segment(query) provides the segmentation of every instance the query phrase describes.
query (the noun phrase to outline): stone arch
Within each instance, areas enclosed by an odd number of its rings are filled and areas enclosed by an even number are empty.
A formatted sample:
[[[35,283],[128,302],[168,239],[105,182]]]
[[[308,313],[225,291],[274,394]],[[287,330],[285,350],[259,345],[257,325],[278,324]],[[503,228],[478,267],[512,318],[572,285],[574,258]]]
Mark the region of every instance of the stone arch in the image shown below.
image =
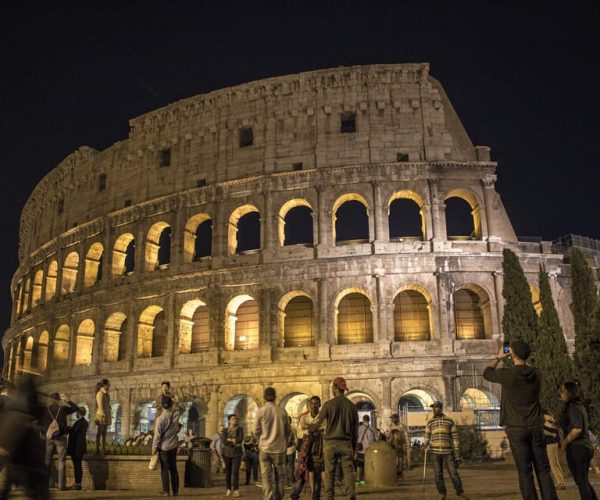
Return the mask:
[[[108,429],[107,432],[113,440],[119,440],[123,438],[122,433],[122,408],[120,402],[112,400],[111,403],[111,413],[112,415],[111,424]]]
[[[115,242],[113,249],[111,273],[113,277],[117,277],[129,274],[133,272],[135,267],[135,239],[132,233],[124,233],[119,236]]]
[[[137,336],[137,358],[143,358],[158,357],[163,356],[166,350],[166,342],[167,334],[166,330],[165,313],[162,307],[155,305],[150,305],[140,315],[138,323]]]
[[[468,205],[470,214],[470,222],[471,232],[468,234],[452,234],[454,223],[456,222],[458,226],[467,226],[466,221],[459,220],[455,221],[450,217],[446,216],[447,240],[459,240],[482,239],[481,212],[481,204],[476,194],[470,189],[459,188],[451,190],[447,193],[444,199],[446,203],[446,209],[448,206],[448,200],[456,198],[464,201]]]
[[[485,387],[470,387],[464,390],[460,398],[460,406],[463,408],[495,408],[499,407],[499,402],[495,394]]]
[[[259,249],[260,247],[260,224],[258,230],[258,239],[256,234],[252,235],[254,240],[259,242],[258,246],[252,245],[256,248],[240,249],[239,247],[238,234],[241,230],[249,229],[239,225],[244,223],[243,218],[247,218],[248,215],[256,213],[259,217],[260,215],[258,208],[251,204],[245,204],[235,209],[231,214],[229,218],[228,231],[228,246],[229,254],[233,255],[244,252]]]
[[[180,422],[182,424],[182,428],[180,432],[181,439],[183,439],[188,429],[192,429],[195,436],[206,436],[206,417],[209,411],[208,406],[204,400],[199,398],[190,398],[184,402],[185,411],[182,415]]]
[[[31,286],[31,278],[27,277],[25,281],[24,287],[23,290],[23,308],[22,306],[23,313],[27,313],[29,310],[30,306],[29,302]]]
[[[137,435],[143,433],[147,433],[153,430],[156,417],[156,411],[155,400],[151,398],[145,398],[138,402],[135,408],[133,416],[133,422],[134,434]]]
[[[371,301],[367,292],[361,288],[352,287],[344,290],[338,294],[334,302],[335,312],[335,335],[337,344],[352,344],[369,343],[373,342],[373,318]]]
[[[211,256],[212,252],[212,220],[209,214],[205,213],[200,213],[194,215],[188,219],[184,229],[184,262],[191,262],[201,260],[202,258]],[[210,231],[210,237],[204,234],[204,231]],[[203,241],[207,238],[209,242]],[[207,248],[204,248],[205,244]]]
[[[457,289],[453,294],[454,313],[456,337],[457,340],[470,340],[492,338],[493,332],[491,316],[491,307],[489,295],[482,287],[474,284],[466,284]]]
[[[42,299],[43,275],[44,274],[42,269],[38,269],[35,273],[34,276],[32,294],[32,309],[36,308],[40,304]]]
[[[379,427],[377,420],[379,404],[379,399],[373,394],[368,391],[360,390],[350,390],[347,394],[348,399],[356,406],[359,416],[359,423],[365,415],[369,416],[371,425],[375,427]]]
[[[233,350],[246,350],[257,349],[259,345],[260,319],[258,302],[251,295],[243,294],[232,298],[229,302],[226,309],[225,332],[225,349],[230,351]]]
[[[163,266],[167,266],[170,262],[171,227],[167,222],[159,221],[151,226],[148,231],[146,236],[145,257],[145,267],[146,271],[154,271]]]
[[[33,367],[32,366],[32,359],[34,344],[34,338],[32,335],[28,335],[24,341],[24,345],[22,359],[23,357],[22,365],[22,369],[26,371],[31,371]]]
[[[49,340],[50,336],[48,331],[44,330],[40,335],[38,341],[34,342],[32,356],[32,367],[38,370],[42,373],[46,371],[48,360],[48,352]]]
[[[79,261],[79,255],[76,251],[72,251],[65,258],[62,270],[61,292],[63,295],[71,293],[75,291],[77,280]]]
[[[194,299],[187,302],[182,306],[179,319],[178,346],[178,353],[184,354],[200,352],[206,350],[210,345],[210,336],[209,311],[206,303],[199,299]]]
[[[287,347],[303,347],[315,345],[314,318],[314,307],[312,299],[306,292],[295,290],[287,293],[281,298],[278,308],[278,323],[280,335],[280,345]]]
[[[368,213],[369,207],[367,200],[361,195],[357,193],[346,193],[337,198],[332,207],[332,218],[333,240],[335,244],[360,243],[369,241],[369,217]],[[351,220],[347,217],[346,210],[342,209],[343,206],[351,210],[354,208],[356,212]],[[351,227],[352,234],[340,234],[340,227]],[[359,208],[357,204],[364,206],[364,214]],[[343,212],[339,212],[341,208]]]
[[[74,365],[88,365],[92,364],[93,348],[95,329],[94,322],[90,319],[84,319],[80,324],[77,330],[75,349],[75,356]]]
[[[425,207],[423,199],[418,193],[410,190],[401,190],[393,193],[388,202],[388,219],[390,239],[415,240],[425,241],[427,233]]]
[[[258,406],[255,400],[251,397],[245,394],[238,394],[228,400],[224,407],[223,416],[223,425],[227,428],[227,417],[231,414],[236,414],[238,418],[238,426],[244,429],[244,435],[248,435],[254,432],[255,416]]]
[[[542,305],[540,299],[540,291],[538,286],[533,284],[530,284],[529,286],[531,294],[533,307],[538,317],[541,315],[542,309]]]
[[[58,327],[53,340],[53,357],[52,366],[56,368],[63,368],[69,365],[70,343],[71,332],[70,328],[67,324],[63,324]]]
[[[297,427],[297,423],[301,415],[307,410],[309,401],[312,396],[305,393],[297,391],[289,393],[281,399],[280,404],[281,407],[286,410],[287,414],[291,417],[295,427]]]
[[[103,358],[105,362],[110,362],[119,361],[125,359],[126,355],[125,340],[124,335],[126,331],[127,317],[125,313],[121,312],[113,312],[107,319],[105,323],[103,335]]]
[[[430,405],[439,399],[435,393],[428,388],[418,387],[413,387],[402,394],[398,402],[398,410],[399,414],[405,414],[408,412],[426,412],[430,411]]]
[[[433,326],[434,322],[432,301],[432,297],[428,290],[417,284],[408,284],[403,286],[397,291],[393,302],[394,308],[393,312],[394,324],[394,341],[428,341],[432,339]]]
[[[313,246],[313,232],[312,228],[313,222],[313,208],[307,200],[302,198],[294,198],[284,203],[280,209],[278,219],[278,234],[280,246],[299,244],[303,244],[309,246]],[[294,229],[299,235],[294,238]],[[304,232],[306,232],[306,238],[302,237]]]
[[[90,287],[98,283],[102,278],[102,265],[104,249],[103,245],[99,242],[95,242],[89,248],[85,258],[84,281],[84,287]]]
[[[58,273],[58,265],[57,260],[52,260],[49,265],[46,277],[45,293],[44,296],[46,302],[50,301],[55,296],[56,292],[57,281]]]
[[[22,309],[21,311],[22,302],[21,298],[22,290],[22,283],[23,282],[19,281],[16,287],[14,294],[15,311],[17,316],[21,315]]]

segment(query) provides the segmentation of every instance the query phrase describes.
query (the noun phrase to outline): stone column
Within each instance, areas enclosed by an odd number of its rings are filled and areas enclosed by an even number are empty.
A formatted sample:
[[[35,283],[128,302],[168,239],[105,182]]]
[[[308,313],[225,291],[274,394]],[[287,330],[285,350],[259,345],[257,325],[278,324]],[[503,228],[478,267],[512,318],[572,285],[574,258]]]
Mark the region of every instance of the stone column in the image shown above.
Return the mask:
[[[382,406],[377,412],[381,422],[378,423],[378,427],[383,430],[387,430],[388,428],[389,419],[392,413],[396,413],[392,409],[392,397],[391,390],[392,378],[387,377],[381,379],[382,389],[382,397],[381,402]]]
[[[438,314],[439,327],[437,331],[440,339],[440,344],[442,353],[453,353],[453,341],[455,337],[452,333],[455,329],[450,326],[453,321],[453,316],[451,290],[448,274],[438,270],[435,272],[437,288]]]
[[[496,175],[489,175],[481,179],[483,195],[483,202],[485,206],[485,212],[487,237],[488,241],[497,241],[501,239],[497,235],[497,230],[494,218],[492,212],[492,205],[495,192],[495,188],[494,187],[496,179]],[[482,223],[482,234],[483,232],[483,220]]]
[[[134,262],[135,260],[134,272],[139,275],[145,273],[146,271],[145,253],[146,247],[146,224],[142,221],[138,221],[138,227],[136,228],[135,241],[135,245]]]
[[[126,327],[125,337],[126,343],[126,358],[128,361],[130,371],[132,369],[134,361],[137,356],[137,334],[135,327],[138,322],[138,318],[135,317],[138,312],[134,302],[132,300],[129,304]]]
[[[439,180],[436,176],[432,176],[428,181],[431,209],[432,233],[432,240],[435,242],[440,242],[446,240],[446,234],[445,217],[442,217],[442,209],[438,192]]]
[[[374,206],[373,208],[374,220],[374,243],[386,242],[389,241],[389,225],[385,223],[387,218],[384,215],[385,208],[382,204],[381,195],[381,186],[379,181],[372,182]]]
[[[98,309],[95,325],[95,330],[92,353],[92,362],[95,368],[95,374],[101,374],[101,364],[103,361],[103,350],[104,328],[106,317],[104,308]]]
[[[325,186],[318,186],[317,191],[318,207],[317,205],[318,219],[318,239],[317,246],[322,249],[331,243],[331,211],[326,209],[326,190]]]
[[[261,262],[271,262],[276,245],[274,241],[274,237],[277,233],[274,229],[273,225],[276,223],[276,217],[274,217],[272,206],[272,195],[270,191],[266,191],[264,194],[264,205],[263,212],[260,216],[261,224]]]
[[[212,437],[217,431],[219,423],[220,425],[219,410],[219,392],[216,386],[211,389],[210,398],[207,405],[208,407],[208,411],[206,415],[206,437]]]
[[[174,364],[174,358],[177,351],[175,347],[177,340],[175,332],[176,318],[177,317],[175,309],[175,298],[173,293],[169,293],[166,303],[166,306],[167,336],[166,350],[164,356],[166,357],[169,368],[173,368]]]
[[[333,339],[330,333],[330,328],[331,322],[329,321],[330,315],[329,309],[332,305],[328,304],[327,295],[327,280],[324,278],[316,278],[318,289],[318,325],[319,330],[318,349],[318,355],[319,359],[326,360],[330,358],[330,347],[333,343]]]
[[[121,433],[125,439],[129,437],[134,435],[135,429],[132,428],[133,422],[133,413],[135,410],[135,405],[132,409],[132,393],[131,389],[123,389],[119,391],[119,395],[123,395],[118,399],[122,405],[121,410]]]

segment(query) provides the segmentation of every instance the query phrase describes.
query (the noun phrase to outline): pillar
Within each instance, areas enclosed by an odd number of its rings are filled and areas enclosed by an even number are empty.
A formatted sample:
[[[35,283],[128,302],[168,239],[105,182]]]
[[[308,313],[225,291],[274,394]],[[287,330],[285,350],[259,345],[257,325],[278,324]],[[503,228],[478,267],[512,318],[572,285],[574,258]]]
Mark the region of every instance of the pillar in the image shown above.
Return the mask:
[[[446,240],[445,233],[446,230],[445,225],[445,221],[442,220],[440,203],[438,190],[439,184],[439,179],[436,177],[431,177],[428,181],[431,209],[432,239],[434,242]]]
[[[331,221],[331,210],[326,210],[326,190],[325,186],[318,186],[317,191],[318,207],[317,205],[318,219],[318,239],[317,246],[323,249],[330,243],[331,235],[332,234],[330,225]]]
[[[484,177],[481,181],[483,189],[483,202],[485,206],[485,212],[487,237],[488,241],[497,240],[501,239],[497,235],[497,230],[494,218],[492,212],[492,202],[495,191],[494,185],[496,178],[495,174]],[[483,232],[483,226],[482,228],[482,234]]]
[[[372,184],[374,205],[373,210],[374,218],[374,242],[385,242],[389,241],[389,224],[386,224],[386,217],[384,217],[385,209],[382,205],[381,194],[381,183],[376,181],[371,183]]]

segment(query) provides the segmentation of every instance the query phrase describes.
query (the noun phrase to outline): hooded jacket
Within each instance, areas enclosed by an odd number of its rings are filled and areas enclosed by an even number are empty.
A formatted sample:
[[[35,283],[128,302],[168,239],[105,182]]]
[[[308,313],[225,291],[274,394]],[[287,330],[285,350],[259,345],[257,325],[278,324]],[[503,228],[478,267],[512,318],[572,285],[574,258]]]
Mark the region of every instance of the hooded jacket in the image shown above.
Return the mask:
[[[539,401],[541,382],[541,375],[537,369],[526,365],[517,365],[509,367],[496,369],[488,367],[484,370],[483,377],[488,381],[502,384],[500,420],[500,425],[513,426],[543,426],[544,422],[543,410]]]

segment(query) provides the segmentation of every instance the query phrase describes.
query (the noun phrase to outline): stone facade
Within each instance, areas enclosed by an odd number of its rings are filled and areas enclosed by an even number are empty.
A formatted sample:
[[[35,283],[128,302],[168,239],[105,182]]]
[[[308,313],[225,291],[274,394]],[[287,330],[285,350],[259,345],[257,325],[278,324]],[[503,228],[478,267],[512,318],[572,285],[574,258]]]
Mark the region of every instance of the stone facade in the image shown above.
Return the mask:
[[[560,255],[552,253],[550,243],[519,243],[495,186],[496,164],[490,161],[489,148],[473,146],[440,84],[430,76],[427,63],[336,68],[262,80],[186,99],[131,120],[130,137],[100,152],[84,146],[69,156],[39,183],[25,205],[21,218],[19,265],[12,282],[13,320],[3,339],[6,376],[13,377],[21,367],[45,373],[45,389],[70,393],[74,401],[94,407],[93,385],[104,376],[112,381],[112,400],[118,404],[121,436],[135,433],[162,380],[170,380],[178,397],[194,405],[202,432],[211,436],[226,413],[237,411],[247,427],[265,386],[274,385],[283,404],[296,416],[312,393],[328,399],[330,382],[337,374],[347,377],[351,398],[379,419],[413,404],[424,406],[438,398],[457,411],[462,405],[495,406],[496,388],[485,385],[479,376],[485,362],[496,352],[501,333],[502,248],[511,248],[519,255],[534,292],[540,262],[551,273],[553,292],[568,338],[572,338],[569,280]],[[452,198],[467,206],[469,232],[452,235],[444,205]],[[421,231],[404,235],[394,228],[392,217],[411,218]],[[301,241],[288,245],[301,218],[313,228]],[[360,237],[343,240],[339,228],[365,223]],[[258,244],[243,249],[242,235],[250,231]],[[351,221],[344,209],[352,205],[361,216]]]

